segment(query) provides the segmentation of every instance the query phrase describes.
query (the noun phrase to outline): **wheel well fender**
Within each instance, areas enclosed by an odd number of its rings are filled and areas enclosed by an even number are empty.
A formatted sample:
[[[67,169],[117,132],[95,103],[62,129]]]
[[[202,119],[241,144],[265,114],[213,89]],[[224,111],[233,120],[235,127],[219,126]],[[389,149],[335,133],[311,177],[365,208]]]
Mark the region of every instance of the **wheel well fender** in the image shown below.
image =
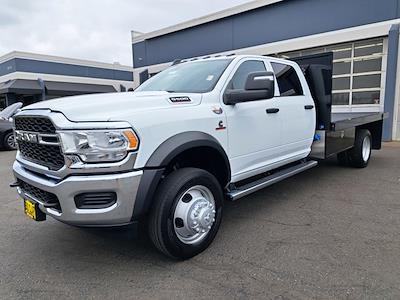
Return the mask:
[[[372,149],[376,150],[380,150],[381,149],[382,141],[382,137],[383,119],[378,121],[366,124],[359,126],[356,128],[357,130],[362,129],[367,129],[370,131],[372,140]]]
[[[187,150],[200,147],[208,147],[213,149],[219,152],[223,158],[230,173],[230,167],[228,158],[225,151],[218,141],[213,137],[207,133],[194,131],[192,132],[186,132],[175,135],[171,137],[162,143],[154,152],[146,163],[145,168],[153,168],[166,167],[177,156],[181,153]]]
[[[200,156],[200,159],[192,160],[182,167],[201,167],[201,162],[211,161],[204,159],[208,157],[212,160],[217,160],[217,164],[207,164],[218,166],[222,174],[215,174],[223,188],[230,182],[231,174],[229,159],[224,149],[216,139],[207,133],[194,131],[177,134],[169,138],[160,145],[149,158],[144,168],[142,177],[137,192],[132,220],[136,220],[145,215],[150,210],[156,190],[163,176],[170,171],[171,165],[177,162],[182,163],[182,159],[190,159],[194,153],[205,153],[205,156]]]

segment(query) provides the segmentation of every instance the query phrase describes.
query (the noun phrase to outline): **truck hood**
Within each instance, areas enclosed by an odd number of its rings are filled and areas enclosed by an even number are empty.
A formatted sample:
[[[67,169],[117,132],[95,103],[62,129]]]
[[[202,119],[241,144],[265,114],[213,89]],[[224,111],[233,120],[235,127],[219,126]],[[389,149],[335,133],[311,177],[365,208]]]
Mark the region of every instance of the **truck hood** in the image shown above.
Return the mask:
[[[168,109],[175,109],[178,107],[200,105],[202,96],[201,94],[183,93],[170,93],[162,91],[158,92],[130,92],[102,94],[66,97],[53,100],[43,101],[27,106],[22,110],[49,110],[63,113],[70,121],[79,122],[104,121],[125,121],[118,118],[129,112],[133,114],[155,110]]]

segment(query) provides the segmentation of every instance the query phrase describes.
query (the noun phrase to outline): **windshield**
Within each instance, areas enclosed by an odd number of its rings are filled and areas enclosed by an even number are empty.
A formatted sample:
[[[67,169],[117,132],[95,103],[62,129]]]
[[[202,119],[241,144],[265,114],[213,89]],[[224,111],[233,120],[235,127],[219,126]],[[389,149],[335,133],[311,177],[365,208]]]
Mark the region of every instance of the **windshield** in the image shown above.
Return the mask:
[[[0,113],[0,119],[7,119],[11,117],[16,113],[18,109],[22,107],[22,103],[21,102],[17,102],[7,107],[3,110]]]
[[[189,62],[176,65],[169,68],[149,79],[136,89],[136,91],[160,91],[175,92],[198,93],[203,93],[211,91],[215,86],[221,76],[232,59],[218,59],[214,60],[209,60]]]

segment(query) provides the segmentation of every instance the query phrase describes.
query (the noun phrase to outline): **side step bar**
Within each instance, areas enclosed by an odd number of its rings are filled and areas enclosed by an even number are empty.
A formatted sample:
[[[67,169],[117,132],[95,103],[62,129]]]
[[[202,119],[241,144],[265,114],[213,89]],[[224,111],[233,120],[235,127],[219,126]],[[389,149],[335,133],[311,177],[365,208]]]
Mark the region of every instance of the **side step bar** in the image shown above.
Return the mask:
[[[294,166],[289,167],[285,169],[282,169],[273,174],[242,186],[234,190],[232,190],[227,193],[228,199],[233,200],[231,201],[237,200],[252,193],[271,185],[281,181],[287,178],[297,174],[314,167],[317,166],[318,162],[310,160],[310,161],[301,162]]]

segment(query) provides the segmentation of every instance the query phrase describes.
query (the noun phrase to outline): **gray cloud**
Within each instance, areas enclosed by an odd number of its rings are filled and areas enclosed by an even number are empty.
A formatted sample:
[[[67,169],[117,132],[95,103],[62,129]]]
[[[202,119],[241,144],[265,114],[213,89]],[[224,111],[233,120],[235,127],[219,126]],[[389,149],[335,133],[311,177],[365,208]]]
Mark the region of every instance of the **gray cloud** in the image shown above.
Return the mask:
[[[208,0],[199,1],[191,0],[165,0],[143,1],[121,0],[43,0],[39,1],[25,0],[0,0],[1,9],[0,14],[0,55],[15,50],[33,52],[108,62],[118,62],[128,65],[132,65],[130,31],[134,30],[144,32],[148,32],[172,25],[250,1],[248,0],[220,0],[216,1]]]

